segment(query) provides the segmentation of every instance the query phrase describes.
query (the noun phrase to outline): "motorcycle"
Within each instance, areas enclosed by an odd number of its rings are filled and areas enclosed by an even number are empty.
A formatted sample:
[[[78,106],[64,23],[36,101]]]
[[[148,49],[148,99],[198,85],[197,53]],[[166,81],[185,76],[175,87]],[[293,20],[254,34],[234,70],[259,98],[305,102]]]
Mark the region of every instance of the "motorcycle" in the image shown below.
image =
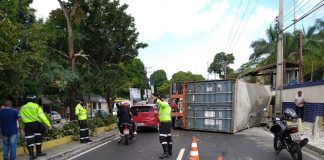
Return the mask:
[[[298,131],[298,126],[296,125],[292,125],[288,126],[286,121],[279,118],[275,118],[273,121],[273,125],[270,130],[274,135],[274,148],[278,155],[280,153],[282,149],[286,149],[291,155],[294,160],[302,160],[302,148],[307,144],[309,140],[302,134],[301,135]]]
[[[128,123],[125,123],[121,124],[121,126],[123,133],[121,136],[120,140],[118,142],[119,145],[123,140],[125,145],[129,145],[131,141],[134,137],[134,132],[132,128],[132,125]]]

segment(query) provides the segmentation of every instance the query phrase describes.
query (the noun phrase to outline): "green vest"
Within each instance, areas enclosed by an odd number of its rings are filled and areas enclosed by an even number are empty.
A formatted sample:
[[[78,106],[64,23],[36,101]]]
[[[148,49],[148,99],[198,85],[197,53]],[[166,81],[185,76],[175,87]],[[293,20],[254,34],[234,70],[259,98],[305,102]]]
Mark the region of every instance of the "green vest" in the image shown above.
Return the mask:
[[[87,110],[82,107],[81,104],[78,104],[75,109],[75,115],[77,115],[79,121],[80,120],[86,120],[87,118]]]
[[[159,120],[160,122],[164,122],[171,121],[171,109],[170,105],[166,102],[160,101],[162,100],[157,99],[157,103],[159,107]]]
[[[50,123],[44,113],[41,107],[37,104],[32,102],[29,102],[23,106],[22,107],[20,110],[20,116],[22,120],[23,123],[27,123],[34,122],[36,121],[45,123],[48,126],[50,126]]]

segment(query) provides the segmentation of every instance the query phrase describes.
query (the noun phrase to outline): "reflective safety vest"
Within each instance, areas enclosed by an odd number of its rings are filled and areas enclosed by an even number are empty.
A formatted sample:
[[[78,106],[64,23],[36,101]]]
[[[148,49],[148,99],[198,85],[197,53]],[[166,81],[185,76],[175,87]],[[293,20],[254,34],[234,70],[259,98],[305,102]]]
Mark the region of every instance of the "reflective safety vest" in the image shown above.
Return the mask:
[[[27,123],[39,121],[38,122],[44,123],[48,126],[50,126],[50,123],[44,113],[41,107],[37,104],[32,102],[29,102],[23,106],[22,107],[20,110],[20,116],[22,120],[23,123]]]
[[[86,120],[87,118],[87,110],[82,107],[80,103],[76,106],[75,111],[75,115],[77,115],[79,121],[80,120]]]
[[[157,100],[156,104],[157,103],[159,107],[159,120],[160,122],[164,122],[171,121],[171,109],[170,105],[166,102],[162,101],[158,99]]]

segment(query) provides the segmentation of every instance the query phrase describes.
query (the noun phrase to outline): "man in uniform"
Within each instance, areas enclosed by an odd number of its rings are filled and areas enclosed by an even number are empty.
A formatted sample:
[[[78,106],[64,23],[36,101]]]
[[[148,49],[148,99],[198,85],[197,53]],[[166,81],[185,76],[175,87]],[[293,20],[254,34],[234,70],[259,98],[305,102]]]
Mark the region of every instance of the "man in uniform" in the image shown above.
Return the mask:
[[[161,159],[168,158],[171,154],[172,156],[172,143],[171,130],[172,126],[171,117],[171,108],[167,101],[165,96],[159,96],[155,94],[156,95],[152,95],[151,97],[155,103],[159,106],[159,117],[160,129],[159,127],[160,134],[159,138],[163,148],[164,153],[160,156],[158,157]]]
[[[75,109],[75,114],[78,118],[79,125],[80,127],[80,142],[83,143],[87,143],[92,141],[89,138],[89,130],[87,124],[87,110],[82,106],[83,102],[81,101],[80,100]]]
[[[27,103],[23,106],[22,107],[20,111],[20,115],[21,119],[25,126],[24,130],[25,132],[25,137],[30,158],[30,160],[35,159],[40,156],[45,156],[46,154],[41,152],[42,143],[43,139],[42,134],[44,134],[46,130],[45,124],[50,130],[52,128],[41,107],[36,103],[35,103],[37,99],[35,95],[32,96],[27,96]],[[34,151],[34,147],[36,144],[36,156],[35,158]]]

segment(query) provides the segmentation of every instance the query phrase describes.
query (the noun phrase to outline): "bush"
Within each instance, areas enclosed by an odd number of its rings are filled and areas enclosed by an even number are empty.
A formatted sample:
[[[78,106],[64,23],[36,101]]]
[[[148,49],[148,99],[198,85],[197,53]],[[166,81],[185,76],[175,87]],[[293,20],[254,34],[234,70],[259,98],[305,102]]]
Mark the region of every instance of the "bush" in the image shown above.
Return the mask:
[[[44,141],[47,141],[56,139],[72,135],[76,141],[77,140],[79,139],[79,126],[77,121],[70,121],[72,122],[66,124],[59,128],[53,128],[52,130],[48,130],[44,135]],[[107,115],[109,116],[99,116],[95,118],[91,119],[88,120],[89,135],[92,136],[96,135],[95,134],[96,128],[107,126],[113,124],[117,122],[116,117],[111,115]]]

